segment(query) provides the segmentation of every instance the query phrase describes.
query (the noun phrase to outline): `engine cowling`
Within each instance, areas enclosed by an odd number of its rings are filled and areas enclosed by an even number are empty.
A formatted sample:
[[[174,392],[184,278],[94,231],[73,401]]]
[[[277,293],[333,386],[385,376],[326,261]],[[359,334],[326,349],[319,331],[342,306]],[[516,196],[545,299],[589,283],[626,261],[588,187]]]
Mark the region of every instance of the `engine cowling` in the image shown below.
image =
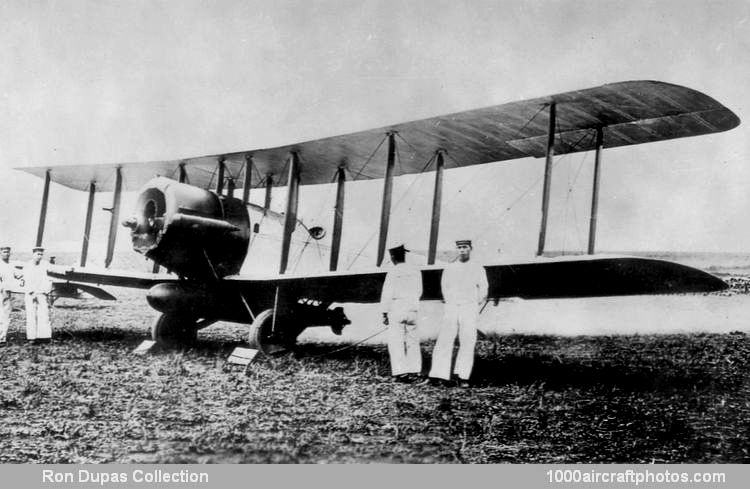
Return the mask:
[[[240,199],[221,195],[162,177],[157,177],[148,182],[138,197],[135,216],[124,221],[123,225],[130,228],[133,248],[159,264],[183,277],[204,280],[238,273],[246,256],[250,235],[250,222],[247,208]]]

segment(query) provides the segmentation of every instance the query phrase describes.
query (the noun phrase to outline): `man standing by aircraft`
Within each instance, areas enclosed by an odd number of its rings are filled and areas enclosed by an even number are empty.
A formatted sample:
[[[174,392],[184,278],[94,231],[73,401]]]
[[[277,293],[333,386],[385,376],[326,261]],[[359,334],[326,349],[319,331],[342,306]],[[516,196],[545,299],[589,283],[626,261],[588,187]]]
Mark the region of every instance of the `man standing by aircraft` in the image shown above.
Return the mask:
[[[42,260],[44,248],[40,247],[34,247],[32,260],[24,268],[24,277],[25,303],[27,319],[27,339],[34,342],[48,342],[51,338],[51,327],[49,317],[48,297],[51,291],[51,282],[47,273],[47,265]]]
[[[389,249],[394,268],[387,273],[381,295],[381,304],[383,316],[383,324],[389,326],[388,337],[388,347],[393,378],[401,382],[409,382],[417,379],[421,372],[421,353],[417,327],[419,301],[422,294],[422,279],[420,271],[414,267],[406,263],[406,256],[407,248],[402,244]]]
[[[455,242],[459,258],[445,268],[442,275],[441,285],[445,306],[444,317],[433,352],[432,367],[429,375],[431,383],[444,383],[450,380],[452,354],[454,342],[458,335],[459,347],[453,371],[458,378],[460,387],[468,387],[474,359],[474,351],[477,335],[477,326],[480,307],[486,299],[488,291],[488,281],[485,269],[475,261],[470,260],[472,245],[471,240],[460,240]]]
[[[12,306],[11,298],[13,285],[15,280],[15,275],[13,267],[9,262],[11,251],[10,246],[2,246],[0,249],[0,346],[5,346],[10,317]]]

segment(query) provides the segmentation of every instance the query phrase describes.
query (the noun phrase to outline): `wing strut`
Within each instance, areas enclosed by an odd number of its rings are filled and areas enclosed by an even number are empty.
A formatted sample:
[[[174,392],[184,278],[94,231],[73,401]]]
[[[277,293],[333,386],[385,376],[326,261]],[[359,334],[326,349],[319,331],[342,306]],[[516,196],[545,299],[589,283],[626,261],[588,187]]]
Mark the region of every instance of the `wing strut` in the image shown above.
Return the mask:
[[[181,162],[178,167],[179,173],[178,179],[179,183],[187,183],[188,179],[185,162]],[[152,273],[156,274],[160,272],[160,266],[155,260],[152,266]]]
[[[96,186],[95,182],[91,181],[89,187],[89,192],[83,239],[80,260],[80,266],[85,267],[87,259],[90,237],[90,233],[92,222],[94,201],[95,201]]]
[[[388,156],[387,165],[385,170],[383,195],[381,211],[380,229],[379,236],[377,260],[376,266],[381,266],[384,256],[388,231],[389,222],[391,207],[391,201],[393,182],[393,174],[395,158],[395,132],[388,132]]]
[[[603,146],[603,130],[601,126],[597,127],[596,140],[595,167],[594,168],[593,185],[591,209],[588,248],[588,254],[594,254],[598,207],[598,202],[600,178],[600,174],[601,154]]]
[[[271,173],[268,173],[266,177],[266,189],[264,203],[264,207],[266,210],[270,209],[272,197],[273,181],[273,177]]]
[[[187,183],[187,173],[184,162],[183,162],[179,164],[179,183]]]
[[[245,157],[246,162],[245,169],[244,181],[243,186],[243,195],[242,200],[244,205],[248,205],[249,199],[250,191],[252,183],[252,178],[253,162],[252,155],[248,154]]]
[[[121,168],[119,167],[115,169],[116,175],[115,185],[113,197],[112,212],[110,224],[105,262],[105,267],[109,267],[112,261],[117,233],[122,185],[122,175]]]
[[[222,156],[218,158],[218,176],[216,189],[216,193],[220,195],[223,191],[224,187],[225,164],[225,158]]]
[[[440,149],[437,153],[434,192],[433,198],[432,215],[428,254],[428,266],[435,263],[437,244],[439,229],[441,209],[443,175],[444,165],[444,152]]]
[[[330,271],[336,271],[338,263],[342,231],[342,227],[344,211],[345,183],[346,180],[344,167],[339,167],[337,171],[337,188],[332,241],[331,248],[330,263],[329,267]]]
[[[40,215],[36,240],[36,246],[42,246],[43,237],[46,219],[49,191],[51,177],[50,173],[50,169],[47,169],[45,173],[45,178]]]
[[[556,104],[553,100],[550,105],[548,138],[546,155],[542,205],[542,214],[537,255],[542,256],[544,252],[548,214],[552,166],[554,154],[555,125],[556,119]]]
[[[297,152],[292,152],[290,158],[288,184],[288,190],[285,216],[281,255],[280,274],[284,274],[287,267],[291,241],[291,236],[296,226],[297,221],[296,217],[297,213],[300,181],[299,162],[299,157]]]

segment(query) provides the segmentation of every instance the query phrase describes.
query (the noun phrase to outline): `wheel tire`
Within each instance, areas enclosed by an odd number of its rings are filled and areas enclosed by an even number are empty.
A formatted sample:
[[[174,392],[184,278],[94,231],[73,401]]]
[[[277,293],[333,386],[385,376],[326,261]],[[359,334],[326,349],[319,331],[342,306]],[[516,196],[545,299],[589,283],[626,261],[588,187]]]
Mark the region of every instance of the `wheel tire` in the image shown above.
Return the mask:
[[[284,352],[288,349],[288,345],[284,342],[279,340],[279,336],[274,337],[272,331],[274,318],[273,317],[274,313],[273,309],[267,309],[258,314],[253,322],[249,327],[248,340],[250,347],[258,350],[265,355],[272,355]]]
[[[193,327],[195,323],[192,319],[176,314],[168,314],[164,313],[157,318],[152,325],[151,334],[152,338],[158,345],[168,347],[182,346],[191,344],[195,342],[197,338],[197,329]]]

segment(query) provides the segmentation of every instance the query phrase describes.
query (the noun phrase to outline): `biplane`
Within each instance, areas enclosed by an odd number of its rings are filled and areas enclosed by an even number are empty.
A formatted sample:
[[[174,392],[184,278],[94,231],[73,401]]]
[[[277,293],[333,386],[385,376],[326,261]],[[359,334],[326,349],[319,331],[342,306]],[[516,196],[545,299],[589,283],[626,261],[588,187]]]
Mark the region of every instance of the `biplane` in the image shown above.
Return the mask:
[[[532,299],[717,291],[727,287],[723,281],[700,270],[663,260],[594,254],[601,159],[604,149],[703,135],[729,130],[739,125],[739,117],[712,98],[693,89],[657,81],[627,81],[282,146],[167,161],[19,168],[45,180],[38,240],[42,237],[50,181],[89,193],[80,266],[52,268],[51,276],[68,282],[146,288],[148,303],[161,314],[152,327],[153,340],[165,344],[193,341],[199,329],[222,320],[249,324],[249,343],[266,353],[287,347],[309,326],[328,326],[338,333],[349,322],[340,304],[378,302],[385,273],[382,266],[388,235],[396,156],[400,161],[400,174],[435,172],[427,264],[421,268],[424,300],[440,300],[441,265],[435,263],[440,222],[443,176],[449,160],[457,166],[483,165],[531,157],[545,159],[537,257],[518,263],[484,263],[489,281],[489,299],[516,297]],[[593,187],[587,256],[544,257],[552,167],[554,156],[595,150]],[[300,185],[336,185],[329,269],[315,274],[297,274],[288,270],[291,241],[297,226]],[[382,179],[377,255],[369,270],[339,271],[346,181],[363,178]],[[134,250],[155,262],[154,273],[121,272],[85,267],[95,193],[114,192],[105,265],[111,264],[119,217],[121,192],[140,190],[134,215],[121,223],[129,229]],[[278,274],[259,274],[243,268],[254,228],[248,213],[250,188],[266,189],[264,209],[268,210],[273,187],[287,186]],[[386,157],[373,158],[382,146]],[[164,267],[170,274],[158,273],[157,267]],[[323,235],[320,227],[307,231]]]

